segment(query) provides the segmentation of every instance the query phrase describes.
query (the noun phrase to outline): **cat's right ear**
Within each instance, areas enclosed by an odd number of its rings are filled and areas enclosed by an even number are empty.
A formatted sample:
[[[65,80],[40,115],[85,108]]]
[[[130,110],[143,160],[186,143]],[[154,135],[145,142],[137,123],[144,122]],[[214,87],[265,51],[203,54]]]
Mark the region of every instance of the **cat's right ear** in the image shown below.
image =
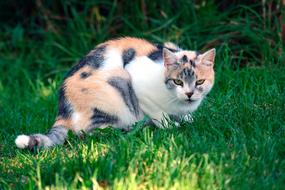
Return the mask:
[[[177,66],[177,59],[175,54],[169,50],[165,48],[163,48],[163,57],[164,65],[168,70],[170,67]]]

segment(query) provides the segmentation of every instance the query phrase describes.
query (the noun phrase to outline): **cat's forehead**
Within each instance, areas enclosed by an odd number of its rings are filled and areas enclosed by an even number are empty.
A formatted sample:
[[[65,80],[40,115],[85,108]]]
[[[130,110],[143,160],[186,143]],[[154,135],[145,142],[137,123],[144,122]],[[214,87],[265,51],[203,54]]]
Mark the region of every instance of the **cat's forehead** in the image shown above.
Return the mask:
[[[197,52],[195,51],[179,51],[181,52],[177,52],[176,55],[176,56],[180,63],[186,63],[190,61],[191,59],[192,61],[195,60],[197,57]]]
[[[196,65],[197,57],[199,54],[195,51],[180,51],[175,53],[176,59],[177,59],[178,67],[175,69],[169,72],[169,75],[174,78],[178,78],[182,79],[189,84],[196,80],[197,76],[201,74],[196,71],[200,68]]]
[[[172,78],[177,78],[182,79],[186,82],[190,83],[195,80],[196,76],[195,71],[195,67],[189,63],[179,63],[178,67],[177,67],[173,70],[170,72],[170,76],[174,77]]]

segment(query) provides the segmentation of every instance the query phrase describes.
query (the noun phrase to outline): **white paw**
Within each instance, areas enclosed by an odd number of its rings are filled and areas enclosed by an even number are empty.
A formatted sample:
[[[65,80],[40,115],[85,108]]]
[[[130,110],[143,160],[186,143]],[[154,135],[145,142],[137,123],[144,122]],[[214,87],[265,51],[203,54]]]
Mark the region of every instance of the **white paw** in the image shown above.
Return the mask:
[[[16,146],[21,149],[23,149],[27,147],[28,147],[29,143],[30,137],[26,135],[20,135],[16,138],[15,142]]]
[[[181,127],[181,126],[179,122],[174,122],[175,127]]]
[[[193,116],[192,118],[191,114],[188,114],[184,116],[183,119],[184,121],[189,122],[193,122]]]

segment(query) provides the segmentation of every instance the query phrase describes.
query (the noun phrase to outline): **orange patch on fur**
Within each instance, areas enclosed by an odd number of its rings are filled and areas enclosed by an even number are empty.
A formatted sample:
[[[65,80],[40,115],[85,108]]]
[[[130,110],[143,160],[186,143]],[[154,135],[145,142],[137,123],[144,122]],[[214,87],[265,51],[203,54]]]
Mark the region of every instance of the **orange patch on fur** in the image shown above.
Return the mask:
[[[96,108],[108,114],[113,115],[122,115],[122,110],[126,107],[121,96],[118,91],[108,84],[107,81],[109,78],[118,76],[127,79],[131,80],[128,72],[123,69],[113,69],[108,71],[94,70],[88,66],[82,68],[71,77],[65,80],[65,95],[67,100],[72,103],[73,110],[72,123],[72,128],[76,131],[82,130],[86,130],[90,126],[91,122],[91,118],[93,114],[94,108]],[[87,78],[82,79],[80,75],[83,72],[92,72],[92,74]]]
[[[124,52],[122,51],[129,49],[129,48],[133,48],[135,50],[136,54],[136,56],[145,56],[149,54],[153,51],[157,50],[157,47],[155,46],[151,43],[143,39],[136,38],[130,37],[123,37],[125,38],[121,38],[108,41],[99,45],[107,45],[109,49],[110,48],[114,48],[122,53]]]
[[[215,76],[214,70],[213,68],[209,66],[201,65],[198,64],[196,67],[195,72],[196,70],[197,77],[198,79],[196,80],[204,79],[208,80],[212,82],[214,82],[214,74]]]

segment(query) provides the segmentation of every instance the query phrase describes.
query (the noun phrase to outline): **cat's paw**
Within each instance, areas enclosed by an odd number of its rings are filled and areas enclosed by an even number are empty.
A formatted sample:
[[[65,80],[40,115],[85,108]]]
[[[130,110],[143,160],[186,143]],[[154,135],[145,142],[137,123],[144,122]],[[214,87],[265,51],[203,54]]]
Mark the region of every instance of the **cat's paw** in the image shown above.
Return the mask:
[[[174,124],[174,126],[178,128],[181,127],[180,123],[175,121]]]
[[[188,115],[183,116],[182,120],[183,118],[183,121],[190,122],[190,123],[193,122],[193,118],[191,114],[186,114]]]

